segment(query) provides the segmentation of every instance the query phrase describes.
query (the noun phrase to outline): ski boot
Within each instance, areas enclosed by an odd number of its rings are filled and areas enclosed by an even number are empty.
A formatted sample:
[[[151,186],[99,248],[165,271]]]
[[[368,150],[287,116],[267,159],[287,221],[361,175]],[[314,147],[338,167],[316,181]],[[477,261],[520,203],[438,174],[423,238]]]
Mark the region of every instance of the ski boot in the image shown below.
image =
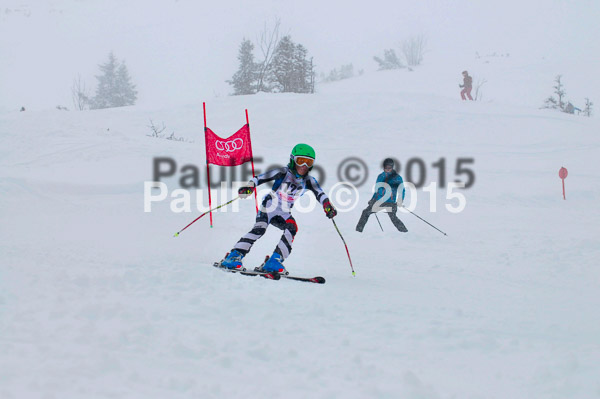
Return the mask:
[[[287,275],[289,274],[285,268],[282,263],[283,259],[279,253],[275,252],[272,255],[261,267],[257,268],[257,271],[271,273],[275,272],[282,275]]]
[[[245,270],[242,264],[242,260],[244,255],[235,249],[228,253],[225,259],[221,262],[221,266],[228,269],[233,269],[243,271]]]

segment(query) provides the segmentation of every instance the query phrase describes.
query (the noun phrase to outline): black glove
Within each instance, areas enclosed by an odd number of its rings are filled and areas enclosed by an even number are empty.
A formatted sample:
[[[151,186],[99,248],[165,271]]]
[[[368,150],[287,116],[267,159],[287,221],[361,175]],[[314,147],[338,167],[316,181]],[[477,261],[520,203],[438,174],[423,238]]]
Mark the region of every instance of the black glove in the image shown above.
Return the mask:
[[[337,211],[336,210],[331,203],[327,200],[323,203],[323,206],[326,216],[331,219],[337,215]]]
[[[239,188],[238,193],[240,198],[243,199],[247,198],[249,196],[254,192],[255,188],[254,186],[248,185],[250,186],[246,186]]]

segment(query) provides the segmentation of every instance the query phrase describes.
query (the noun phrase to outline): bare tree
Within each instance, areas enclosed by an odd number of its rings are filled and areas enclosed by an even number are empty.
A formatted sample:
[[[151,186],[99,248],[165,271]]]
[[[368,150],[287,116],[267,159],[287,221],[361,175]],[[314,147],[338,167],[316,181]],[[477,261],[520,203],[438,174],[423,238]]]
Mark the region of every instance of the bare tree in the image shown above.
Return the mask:
[[[315,87],[316,75],[315,66],[313,61],[313,57],[311,57],[309,67],[309,87],[310,93],[315,93]]]
[[[421,64],[427,41],[425,35],[419,35],[417,36],[413,36],[407,39],[402,42],[402,51],[405,57],[408,66],[416,66]]]
[[[484,78],[480,79],[479,78],[475,86],[475,95],[474,99],[475,101],[482,100],[483,96],[481,90],[480,91],[481,87],[488,81]]]
[[[258,61],[258,73],[257,92],[264,91],[269,92],[271,87],[268,87],[267,79],[275,50],[279,41],[280,34],[279,31],[281,22],[280,18],[276,18],[272,28],[269,27],[265,21],[264,27],[259,36],[258,41],[262,54],[262,61]]]
[[[151,131],[151,133],[146,136],[153,137],[162,137],[162,134],[165,129],[166,131],[166,127],[163,121],[162,123],[162,127],[157,127],[153,122],[151,118],[149,127]]]
[[[565,105],[563,101],[563,99],[566,93],[564,87],[564,86],[561,81],[562,75],[557,75],[555,79],[555,81],[556,85],[554,86],[553,87],[558,98],[558,107],[562,110],[564,109]]]
[[[590,101],[589,98],[585,98],[585,107],[583,111],[584,116],[591,117],[592,113],[592,110],[593,102]]]
[[[566,92],[563,85],[561,81],[563,75],[558,75],[555,77],[555,81],[556,85],[552,87],[555,89],[554,94],[557,94],[557,99],[553,96],[549,96],[544,102],[542,108],[557,109],[564,111],[566,105],[563,100],[565,96]]]
[[[162,133],[167,129],[164,122],[162,122],[162,126],[156,126],[151,118],[149,127],[152,133],[145,136],[175,141],[193,143],[193,141],[185,138],[176,136],[174,131],[168,136]]]
[[[75,109],[80,110],[84,110],[89,107],[90,98],[88,89],[86,87],[85,82],[83,82],[79,74],[74,80],[71,88],[72,98]]]

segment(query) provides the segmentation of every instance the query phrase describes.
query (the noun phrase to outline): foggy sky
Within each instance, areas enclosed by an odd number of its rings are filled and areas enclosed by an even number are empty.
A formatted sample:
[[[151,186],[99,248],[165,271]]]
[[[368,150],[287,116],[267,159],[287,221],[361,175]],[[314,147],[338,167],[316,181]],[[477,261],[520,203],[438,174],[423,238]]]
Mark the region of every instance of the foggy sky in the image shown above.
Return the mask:
[[[412,35],[424,34],[428,39],[428,51],[425,62],[442,64],[449,58],[473,57],[474,53],[506,52],[525,59],[547,57],[597,70],[600,53],[599,39],[600,2],[588,0],[576,1],[378,1],[361,2],[343,1],[287,1],[261,0],[253,2],[230,1],[211,2],[186,0],[152,1],[108,1],[63,0],[59,1],[1,0],[0,9],[0,109],[13,110],[23,105],[33,109],[52,108],[59,104],[71,107],[70,88],[73,80],[79,73],[93,92],[96,83],[97,65],[105,61],[109,51],[125,60],[139,91],[139,104],[154,107],[174,105],[230,94],[232,88],[225,82],[236,71],[238,46],[244,37],[255,42],[265,22],[271,24],[277,18],[281,19],[282,32],[291,34],[293,40],[304,45],[314,59],[318,72],[326,72],[343,64],[353,63],[355,70],[375,71],[377,66],[372,57],[383,53],[384,48],[398,48],[401,41]]]

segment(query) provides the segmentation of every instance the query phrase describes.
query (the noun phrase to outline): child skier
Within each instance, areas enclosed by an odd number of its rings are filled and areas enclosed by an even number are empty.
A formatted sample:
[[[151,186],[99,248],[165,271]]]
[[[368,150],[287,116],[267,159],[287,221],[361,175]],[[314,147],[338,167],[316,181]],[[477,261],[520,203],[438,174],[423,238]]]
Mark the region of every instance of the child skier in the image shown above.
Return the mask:
[[[367,207],[363,211],[355,231],[362,232],[366,223],[371,213],[375,213],[380,210],[387,210],[389,217],[396,228],[401,232],[407,232],[407,229],[400,219],[396,216],[397,208],[396,198],[399,186],[403,185],[403,178],[393,169],[394,162],[390,157],[383,161],[384,170],[377,178],[376,183],[384,183],[389,186],[379,187],[370,200]],[[379,199],[385,200],[380,205],[380,209],[373,210],[373,207]],[[402,191],[402,201],[404,200],[405,194],[405,190],[403,186]]]
[[[283,230],[283,234],[272,255],[262,267],[261,271],[288,274],[282,263],[290,254],[294,237],[299,229],[291,213],[294,202],[308,190],[313,192],[317,200],[321,203],[328,218],[333,218],[337,213],[315,178],[308,175],[313,166],[315,159],[315,151],[307,144],[298,144],[292,150],[289,163],[286,167],[271,170],[252,179],[247,186],[241,187],[238,191],[240,198],[245,198],[251,195],[257,186],[266,182],[274,180],[272,191],[264,197],[253,228],[236,243],[226,258],[221,262],[221,266],[231,269],[242,269],[242,259],[248,253],[255,242],[264,235],[269,224]]]

